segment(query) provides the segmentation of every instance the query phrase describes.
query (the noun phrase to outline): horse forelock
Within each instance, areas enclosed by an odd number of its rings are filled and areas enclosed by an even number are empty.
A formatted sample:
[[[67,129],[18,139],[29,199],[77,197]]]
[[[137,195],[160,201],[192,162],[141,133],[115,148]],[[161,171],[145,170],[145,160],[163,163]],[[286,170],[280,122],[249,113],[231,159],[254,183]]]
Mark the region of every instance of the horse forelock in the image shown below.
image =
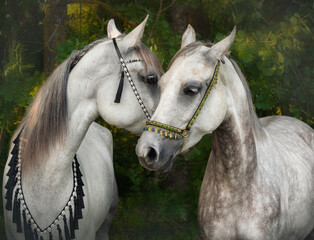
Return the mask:
[[[195,52],[199,47],[204,46],[209,47],[213,44],[209,43],[193,42],[180,49],[175,55],[172,59],[168,67],[169,70],[171,66],[174,62],[177,59],[181,56],[189,56]]]
[[[161,65],[156,56],[152,53],[148,47],[147,47],[142,43],[140,43],[135,49],[143,60],[146,65],[147,68],[151,68],[155,70],[158,75],[160,76],[163,74],[163,70]]]

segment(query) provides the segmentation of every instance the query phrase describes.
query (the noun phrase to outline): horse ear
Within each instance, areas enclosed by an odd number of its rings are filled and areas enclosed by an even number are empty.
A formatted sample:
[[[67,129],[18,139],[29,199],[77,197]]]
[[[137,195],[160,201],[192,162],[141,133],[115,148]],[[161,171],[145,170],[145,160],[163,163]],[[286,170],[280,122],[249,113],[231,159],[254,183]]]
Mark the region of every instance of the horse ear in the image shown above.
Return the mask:
[[[143,22],[137,26],[137,27],[124,37],[123,41],[129,45],[127,46],[133,47],[131,46],[136,46],[137,43],[140,42],[141,39],[143,35],[146,23],[149,16],[150,15],[147,15]]]
[[[196,36],[194,28],[189,24],[182,37],[181,49],[188,45],[188,44],[192,43],[196,41]]]
[[[120,34],[121,36],[121,33],[117,28],[115,24],[115,23],[114,19],[110,19],[109,23],[108,21],[107,30],[107,35],[109,39],[110,37],[110,39],[118,37]]]
[[[236,31],[236,27],[235,25],[232,31],[229,36],[228,36],[219,42],[215,44],[211,47],[209,53],[210,51],[211,56],[212,56],[217,59],[221,59],[223,56],[227,54],[232,43],[235,37]]]

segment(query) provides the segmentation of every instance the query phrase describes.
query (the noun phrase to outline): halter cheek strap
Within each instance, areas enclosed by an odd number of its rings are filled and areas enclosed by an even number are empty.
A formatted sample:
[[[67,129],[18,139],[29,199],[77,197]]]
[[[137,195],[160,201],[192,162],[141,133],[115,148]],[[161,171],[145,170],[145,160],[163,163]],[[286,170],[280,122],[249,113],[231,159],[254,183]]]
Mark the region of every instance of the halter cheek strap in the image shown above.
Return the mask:
[[[154,132],[161,135],[169,138],[174,139],[180,140],[182,138],[184,139],[188,137],[190,133],[190,130],[201,110],[204,105],[207,98],[212,89],[214,84],[217,84],[218,78],[219,69],[220,65],[220,61],[218,61],[213,75],[208,86],[204,95],[198,107],[194,113],[192,117],[184,129],[177,128],[166,124],[151,120],[146,122],[146,127],[142,130],[147,131]]]
[[[128,69],[126,65],[126,63],[140,62],[142,60],[138,59],[126,61],[123,58],[121,53],[119,49],[115,38],[112,38],[116,52],[119,58],[120,63],[122,68],[120,81],[119,84],[114,102],[116,103],[120,103],[122,93],[123,89],[124,81],[125,74],[131,87],[139,103],[141,108],[148,120],[150,120],[151,117],[145,106],[133,81]]]
[[[121,73],[121,77],[119,83],[119,84],[116,95],[114,102],[116,103],[120,103],[122,93],[123,89],[124,81],[124,72],[122,69]],[[113,41],[116,52],[119,58],[119,59],[123,59],[116,42],[116,39],[114,38],[113,37]]]

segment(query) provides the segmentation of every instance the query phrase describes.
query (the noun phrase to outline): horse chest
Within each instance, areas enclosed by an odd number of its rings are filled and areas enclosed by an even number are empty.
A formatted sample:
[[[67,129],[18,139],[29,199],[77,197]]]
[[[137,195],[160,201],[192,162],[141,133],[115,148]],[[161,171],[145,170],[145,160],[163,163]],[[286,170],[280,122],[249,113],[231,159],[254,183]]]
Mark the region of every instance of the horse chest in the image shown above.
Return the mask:
[[[205,239],[264,239],[277,239],[274,236],[278,231],[279,222],[280,202],[271,196],[264,198],[268,194],[255,192],[253,187],[248,186],[242,189],[246,191],[239,190],[234,192],[232,188],[224,187],[218,187],[212,183],[205,187],[203,182],[203,184],[200,195],[198,213],[198,218],[201,231]]]

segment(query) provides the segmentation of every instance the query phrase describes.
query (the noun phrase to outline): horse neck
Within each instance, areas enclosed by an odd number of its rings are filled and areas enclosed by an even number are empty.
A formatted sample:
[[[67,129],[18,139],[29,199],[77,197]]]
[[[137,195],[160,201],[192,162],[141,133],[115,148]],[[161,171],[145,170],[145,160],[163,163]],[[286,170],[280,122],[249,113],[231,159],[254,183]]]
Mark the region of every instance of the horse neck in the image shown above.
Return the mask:
[[[57,144],[51,144],[48,151],[43,155],[38,163],[38,167],[32,169],[23,175],[24,181],[29,181],[28,183],[40,181],[44,186],[45,182],[45,178],[49,183],[51,176],[58,176],[53,184],[58,185],[67,178],[71,183],[72,179],[67,176],[72,176],[72,161],[81,144],[90,125],[99,115],[96,102],[96,94],[98,82],[97,80],[98,74],[103,76],[110,66],[107,66],[100,71],[93,71],[96,65],[97,64],[102,64],[94,60],[92,65],[90,60],[96,53],[99,55],[104,52],[99,51],[102,49],[96,46],[82,58],[72,70],[68,77],[67,88],[67,116],[65,120],[66,131],[62,132],[63,136]],[[93,78],[89,75],[93,72]]]
[[[86,100],[81,99],[76,103],[70,99],[79,99],[78,96],[82,96],[81,92],[78,88],[77,91],[69,92],[68,99],[68,116],[66,120],[66,124],[67,128],[61,140],[55,145],[51,145],[47,153],[40,157],[39,166],[30,170],[34,171],[25,172],[23,175],[23,181],[28,183],[35,182],[44,186],[49,183],[49,185],[61,186],[66,181],[72,182],[72,161],[92,121],[97,118],[98,113],[94,99]],[[53,176],[54,181],[50,183]]]
[[[41,157],[41,163],[37,168],[31,169],[34,171],[24,172],[22,167],[22,180],[24,197],[29,209],[39,226],[44,227],[49,225],[56,215],[68,200],[73,188],[73,183],[72,162],[77,151],[91,123],[97,115],[95,115],[95,107],[92,102],[84,101],[74,105],[69,100],[68,109],[68,117],[66,121],[67,130],[62,139],[59,143],[51,147],[48,152]],[[69,95],[69,99],[76,97]],[[78,160],[86,160],[78,157]],[[77,90],[77,94],[81,93]]]
[[[236,71],[237,66],[227,59],[226,63],[222,66],[220,75],[221,81],[225,84],[227,91],[227,97],[228,107],[226,115],[222,123],[212,134],[212,146],[214,173],[221,178],[225,180],[234,187],[238,186],[240,187],[245,185],[242,184],[247,184],[254,174],[257,165],[256,152],[256,139],[261,132],[259,121],[254,110],[248,88],[244,79],[241,80],[242,74]]]

